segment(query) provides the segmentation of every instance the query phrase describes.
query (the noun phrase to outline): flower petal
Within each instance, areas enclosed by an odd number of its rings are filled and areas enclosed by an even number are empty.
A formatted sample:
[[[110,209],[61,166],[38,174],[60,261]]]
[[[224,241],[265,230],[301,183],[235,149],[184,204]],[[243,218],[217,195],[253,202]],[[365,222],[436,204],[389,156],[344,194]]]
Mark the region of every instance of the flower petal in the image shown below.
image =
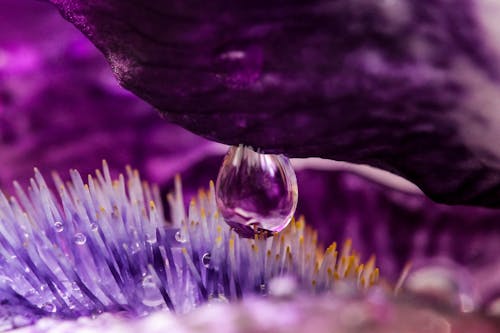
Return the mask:
[[[414,182],[436,201],[492,206],[500,205],[500,176],[497,170],[499,150],[496,144],[500,125],[494,116],[498,102],[498,60],[484,31],[485,10],[471,1],[461,0],[450,7],[446,1],[421,2],[409,1],[388,2],[370,1],[319,1],[297,4],[278,2],[217,2],[183,4],[172,1],[108,1],[50,0],[62,11],[63,15],[85,33],[106,56],[116,76],[122,85],[159,109],[167,118],[200,135],[229,144],[243,143],[296,157],[314,156],[370,164],[396,173]]]

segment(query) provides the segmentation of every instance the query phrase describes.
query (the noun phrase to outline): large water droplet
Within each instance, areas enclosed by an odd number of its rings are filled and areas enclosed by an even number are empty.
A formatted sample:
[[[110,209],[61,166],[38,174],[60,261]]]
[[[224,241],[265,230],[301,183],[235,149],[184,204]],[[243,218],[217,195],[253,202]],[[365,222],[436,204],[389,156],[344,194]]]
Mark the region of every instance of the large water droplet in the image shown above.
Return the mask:
[[[264,236],[269,236],[284,229],[290,221],[296,209],[298,194],[296,176],[288,158],[282,155],[262,154],[256,152],[249,148],[240,145],[239,147],[231,147],[225,157],[217,179],[216,191],[217,205],[226,222],[242,237],[252,237],[257,233]]]

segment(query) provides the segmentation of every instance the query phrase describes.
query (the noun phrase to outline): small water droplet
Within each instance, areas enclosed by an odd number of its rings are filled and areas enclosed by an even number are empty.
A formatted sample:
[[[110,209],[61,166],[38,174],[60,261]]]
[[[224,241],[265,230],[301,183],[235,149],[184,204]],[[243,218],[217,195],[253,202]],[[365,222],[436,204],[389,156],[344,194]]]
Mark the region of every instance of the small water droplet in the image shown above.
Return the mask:
[[[58,231],[58,233],[63,231],[64,229],[64,224],[62,222],[58,221],[57,221],[55,222],[54,223],[54,228],[57,233]]]
[[[405,288],[428,299],[455,307],[457,307],[464,312],[469,312],[473,310],[475,306],[470,280],[468,282],[468,276],[464,269],[442,264],[444,265],[428,265],[415,269],[409,274],[405,284]]]
[[[74,243],[78,245],[84,245],[86,242],[86,236],[84,234],[80,233],[76,233],[74,236]]]
[[[211,256],[212,255],[208,252],[206,253],[204,253],[201,260],[202,260],[202,264],[207,268],[210,266]]]
[[[147,233],[145,234],[146,240],[146,242],[150,243],[148,244],[153,244],[157,242],[157,240],[155,236],[156,235],[154,235]]]
[[[296,208],[298,197],[297,182],[295,174],[288,158],[282,155],[261,154],[241,145],[237,147],[231,147],[225,157],[217,178],[216,195],[218,208],[227,223],[241,236],[251,238],[257,233],[267,236],[284,229],[291,220]]]
[[[55,313],[57,311],[57,307],[52,303],[48,303],[50,302],[43,304],[42,307],[43,310],[50,313]]]
[[[130,249],[133,254],[134,254],[140,251],[141,249],[141,244],[139,242],[135,242],[131,244],[130,245]],[[124,249],[128,250],[128,244],[123,244]]]
[[[175,236],[175,240],[180,243],[185,243],[186,241],[186,239],[181,231],[180,230],[176,232],[174,238]]]
[[[153,277],[151,275],[147,275],[141,280],[141,285],[143,296],[142,300],[143,304],[151,307],[161,306],[164,302],[163,298],[155,282]]]
[[[23,297],[28,298],[33,296],[37,294],[37,293],[36,289],[32,288],[31,288],[26,291],[26,292],[23,296]]]
[[[90,229],[93,231],[97,231],[98,229],[98,225],[96,223],[92,223],[90,226]]]

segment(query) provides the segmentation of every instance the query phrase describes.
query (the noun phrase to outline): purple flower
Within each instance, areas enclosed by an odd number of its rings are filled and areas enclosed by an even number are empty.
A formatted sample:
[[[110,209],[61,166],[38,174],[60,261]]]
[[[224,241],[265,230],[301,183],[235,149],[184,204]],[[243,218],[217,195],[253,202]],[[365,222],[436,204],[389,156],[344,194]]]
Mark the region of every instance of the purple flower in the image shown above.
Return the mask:
[[[101,56],[87,40],[60,18],[50,5],[38,2],[3,1],[0,8],[0,187],[5,193],[0,200],[0,329],[30,325],[23,331],[138,330],[213,331],[308,331],[361,331],[367,327],[381,331],[407,332],[425,327],[438,332],[495,332],[495,321],[484,316],[499,314],[499,212],[490,209],[437,205],[420,194],[396,190],[347,171],[297,169],[300,197],[298,210],[318,232],[317,238],[300,223],[285,235],[292,259],[274,262],[265,259],[279,238],[253,242],[235,237],[214,213],[213,193],[202,192],[199,202],[186,211],[178,188],[168,206],[161,205],[164,194],[174,189],[173,174],[182,170],[187,200],[216,175],[222,159],[220,147],[160,120],[149,105],[118,87]],[[420,3],[362,1],[354,7],[342,1],[331,4],[320,1],[305,5],[275,4],[188,6],[181,4],[150,4],[138,1],[54,2],[105,53],[121,83],[181,125],[207,137],[232,144],[247,143],[296,156],[322,156],[382,166],[405,176],[442,201],[496,205],[497,176],[493,169],[492,132],[485,131],[481,120],[493,118],[496,59],[490,33],[485,2],[458,1],[453,9],[439,1]],[[343,260],[362,263],[375,253],[382,279],[400,292],[396,298],[382,286],[362,293],[354,292],[352,286],[327,282],[328,268],[316,270],[306,254],[334,241],[340,244],[351,237],[358,254]],[[74,166],[85,176],[100,165],[102,157],[109,160],[111,171],[90,181],[71,171],[71,186],[57,180],[55,189],[45,183],[38,170],[30,183],[33,166],[65,173]],[[146,180],[158,183],[159,189],[142,187],[137,175],[129,171],[130,184],[116,174],[128,163],[139,169]],[[375,274],[353,271],[340,261],[341,269],[357,287],[368,284]],[[165,228],[164,215],[175,224]],[[91,321],[87,316],[110,312]],[[16,187],[9,185],[16,178],[22,183]],[[401,272],[408,273],[405,280],[398,281]]]
[[[16,196],[9,200],[0,192],[0,259],[0,291],[5,294],[4,311],[11,313],[12,320],[24,315],[28,322],[33,317],[54,315],[60,318],[75,318],[109,312],[126,312],[136,316],[150,313],[165,308],[177,313],[185,313],[206,302],[243,299],[251,295],[283,295],[283,288],[272,283],[277,278],[289,278],[294,285],[290,293],[324,293],[345,282],[352,290],[364,290],[378,284],[379,272],[373,257],[365,264],[361,264],[359,254],[351,253],[351,242],[347,241],[339,250],[334,243],[323,254],[317,246],[317,234],[299,219],[272,240],[264,238],[252,240],[240,238],[225,223],[217,208],[213,182],[208,193],[200,192],[197,201],[192,201],[186,214],[182,196],[180,180],[176,179],[176,192],[168,197],[171,209],[170,224],[164,220],[162,204],[158,188],[142,183],[137,170],[127,169],[127,178],[121,175],[116,181],[111,178],[108,167],[104,164],[102,173],[97,171],[95,178],[89,176],[85,185],[77,170],[70,171],[71,181],[65,185],[58,175],[53,176],[58,195],[51,191],[42,175],[36,170],[27,193],[16,183]]]

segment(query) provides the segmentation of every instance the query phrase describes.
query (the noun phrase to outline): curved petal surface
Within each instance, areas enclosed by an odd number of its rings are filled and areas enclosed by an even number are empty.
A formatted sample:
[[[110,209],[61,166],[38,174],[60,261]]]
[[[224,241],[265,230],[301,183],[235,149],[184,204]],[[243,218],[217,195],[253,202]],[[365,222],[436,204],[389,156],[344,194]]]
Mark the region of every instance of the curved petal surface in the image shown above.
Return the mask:
[[[376,166],[398,174],[414,182],[433,199],[441,202],[491,206],[500,205],[499,145],[500,119],[497,115],[500,60],[488,1],[459,0],[451,7],[446,0],[430,1],[331,1],[321,0],[293,3],[281,1],[213,1],[208,5],[202,1],[166,1],[108,0],[102,1],[50,0],[62,11],[63,15],[89,37],[106,56],[116,76],[122,85],[160,110],[165,117],[202,136],[228,144],[246,144],[295,157],[315,156]]]

